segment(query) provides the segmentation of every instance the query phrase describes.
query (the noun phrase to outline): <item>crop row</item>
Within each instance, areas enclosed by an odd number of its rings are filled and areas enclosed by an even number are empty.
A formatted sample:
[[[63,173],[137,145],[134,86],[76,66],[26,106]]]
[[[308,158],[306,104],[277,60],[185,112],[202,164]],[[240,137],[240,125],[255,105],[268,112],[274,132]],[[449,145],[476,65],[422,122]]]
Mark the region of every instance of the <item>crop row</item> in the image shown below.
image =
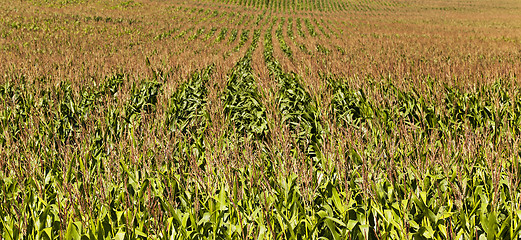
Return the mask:
[[[245,137],[245,141],[250,141],[253,139],[265,139],[268,132],[268,127],[265,108],[261,103],[260,96],[258,92],[254,74],[251,66],[252,54],[258,43],[260,36],[260,30],[255,30],[253,36],[253,42],[243,58],[237,62],[229,75],[223,100],[224,106],[223,110],[226,115],[228,120],[235,129],[229,129],[237,133],[242,137]]]
[[[293,58],[293,54],[292,51],[286,43],[284,39],[284,37],[282,27],[285,21],[285,19],[283,18],[281,18],[277,29],[275,30],[275,34],[279,42],[281,50],[284,52],[287,57],[291,59]]]
[[[206,125],[210,121],[207,109],[207,90],[206,86],[209,80],[213,66],[210,66],[203,70],[192,73],[188,81],[179,86],[174,94],[170,98],[170,103],[166,113],[165,125],[170,132],[178,131],[183,134],[199,136]]]
[[[309,33],[312,37],[316,37],[317,35],[317,34],[314,27],[313,26],[308,18],[304,19],[304,22],[307,28]]]
[[[311,156],[315,156],[316,152],[319,147],[321,126],[318,119],[316,106],[314,101],[309,94],[300,83],[298,77],[295,73],[288,73],[284,72],[279,62],[273,57],[273,47],[271,31],[271,26],[265,35],[264,50],[264,58],[268,68],[271,78],[277,81],[279,88],[277,101],[281,115],[282,113],[283,124],[287,125],[294,134],[294,139],[298,139],[298,144],[303,151]]]
[[[222,2],[231,3],[248,7],[253,7],[261,9],[270,9],[275,11],[284,12],[312,11],[331,12],[345,11],[352,10],[358,10],[363,7],[371,10],[372,5],[382,6],[386,6],[388,7],[396,5],[395,2],[390,3],[384,2],[378,2],[376,3],[364,1],[360,2],[350,3],[339,1],[321,1],[300,0],[296,1],[280,0],[270,1],[248,0],[221,0]]]
[[[301,18],[297,18],[296,23],[297,31],[298,35],[302,37],[302,38],[306,38],[306,36],[303,30],[301,22]]]
[[[318,28],[322,33],[325,37],[329,39],[331,37],[329,33],[326,33],[326,32],[322,26],[320,24],[315,18],[313,18],[313,22],[317,25]]]

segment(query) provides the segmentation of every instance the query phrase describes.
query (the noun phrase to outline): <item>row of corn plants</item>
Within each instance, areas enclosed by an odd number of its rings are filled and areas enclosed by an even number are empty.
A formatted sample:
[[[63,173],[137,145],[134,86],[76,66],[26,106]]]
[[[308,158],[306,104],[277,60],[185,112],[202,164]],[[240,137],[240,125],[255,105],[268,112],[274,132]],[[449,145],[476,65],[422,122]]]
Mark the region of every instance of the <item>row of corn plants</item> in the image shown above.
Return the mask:
[[[240,36],[239,42],[237,46],[234,49],[235,52],[239,51],[244,45],[248,39],[249,37],[250,30],[243,30],[241,35]]]
[[[260,30],[255,30],[253,36],[253,42],[243,58],[237,62],[229,75],[224,96],[224,112],[227,116],[228,120],[235,129],[233,130],[239,135],[244,136],[246,141],[257,139],[265,139],[268,132],[268,124],[266,116],[266,110],[261,102],[261,98],[257,89],[255,78],[251,64],[253,52],[257,46],[260,36]]]
[[[316,150],[319,148],[321,127],[317,114],[316,104],[314,100],[301,84],[298,76],[294,73],[288,73],[284,72],[279,62],[273,57],[273,47],[271,29],[269,29],[265,36],[264,49],[264,58],[268,68],[270,75],[279,85],[278,97],[277,101],[283,121],[294,133],[300,147],[305,149],[302,150],[311,156],[316,156]]]
[[[306,38],[306,36],[303,30],[301,22],[301,18],[297,18],[296,21],[297,32],[300,37],[305,38]]]
[[[275,34],[279,42],[280,46],[281,49],[288,58],[292,59],[293,57],[293,53],[291,49],[285,42],[282,28],[285,21],[285,19],[283,18],[281,18],[277,29],[275,30]]]
[[[325,31],[324,29],[317,20],[316,18],[313,18],[313,21],[316,25],[320,31],[323,35],[324,36],[329,39],[330,38],[331,38],[330,34]]]
[[[304,53],[308,55],[309,55],[313,54],[308,49],[304,43],[301,43],[297,42],[293,37],[292,39],[296,46]],[[297,18],[296,21],[297,32],[300,37],[304,39],[306,38],[306,36],[303,30],[301,22],[301,18]],[[290,36],[291,38],[291,35]]]
[[[361,2],[357,4],[349,3],[338,1],[297,1],[291,2],[283,0],[272,1],[244,0],[219,0],[228,4],[234,4],[249,7],[254,7],[260,9],[269,9],[272,11],[284,12],[286,13],[291,12],[308,11],[331,12],[348,11],[352,9],[358,10],[358,8],[363,6],[365,8],[370,9],[370,5],[375,3],[371,2]],[[385,2],[380,3],[379,1],[379,5],[387,6],[391,6],[393,4]]]
[[[305,17],[304,22],[307,28],[309,33],[312,37],[316,37],[317,35],[317,34],[314,27],[311,23],[311,22],[307,17],[306,19]]]

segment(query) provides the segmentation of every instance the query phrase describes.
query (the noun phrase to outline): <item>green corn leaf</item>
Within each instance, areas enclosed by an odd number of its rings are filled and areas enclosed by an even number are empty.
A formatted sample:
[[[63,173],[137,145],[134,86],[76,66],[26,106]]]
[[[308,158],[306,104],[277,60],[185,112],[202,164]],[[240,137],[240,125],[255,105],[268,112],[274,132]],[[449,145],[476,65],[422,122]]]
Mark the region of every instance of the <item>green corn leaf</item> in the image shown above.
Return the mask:
[[[71,221],[70,220],[67,229],[65,233],[65,239],[70,239],[79,240],[81,237],[79,233],[76,225]]]

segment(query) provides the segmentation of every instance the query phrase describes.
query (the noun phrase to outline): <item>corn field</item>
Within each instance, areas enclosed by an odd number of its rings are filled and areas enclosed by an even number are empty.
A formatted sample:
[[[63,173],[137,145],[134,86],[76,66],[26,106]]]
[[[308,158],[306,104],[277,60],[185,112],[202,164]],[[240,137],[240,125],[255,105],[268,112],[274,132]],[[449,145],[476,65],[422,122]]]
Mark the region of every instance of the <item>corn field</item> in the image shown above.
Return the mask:
[[[206,0],[200,1],[108,0],[8,1],[0,7],[0,201],[0,239],[456,239],[521,239],[521,83],[518,79],[521,70],[521,3],[509,0],[456,1],[306,0]]]

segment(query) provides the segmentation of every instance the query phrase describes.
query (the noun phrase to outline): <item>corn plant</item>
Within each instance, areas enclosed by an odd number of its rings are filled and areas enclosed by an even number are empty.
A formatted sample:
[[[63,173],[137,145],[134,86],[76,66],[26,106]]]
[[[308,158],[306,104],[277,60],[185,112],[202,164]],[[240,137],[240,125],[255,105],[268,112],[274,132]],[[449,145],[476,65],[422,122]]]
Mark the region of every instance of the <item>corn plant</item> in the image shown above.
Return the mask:
[[[170,104],[166,114],[165,125],[170,131],[179,131],[186,134],[191,133],[195,134],[204,127],[209,120],[208,113],[206,109],[207,99],[207,92],[206,85],[209,80],[213,67],[212,65],[204,69],[191,74],[188,81],[182,84],[170,98]]]
[[[224,39],[225,39],[228,29],[227,28],[223,28],[223,30],[222,28],[218,35],[214,41],[214,42],[219,43]]]
[[[288,58],[292,59],[293,58],[293,54],[291,49],[289,48],[284,39],[283,33],[282,31],[282,27],[285,21],[285,19],[283,18],[281,18],[281,22],[280,20],[277,30],[275,32],[277,38],[280,44],[280,46],[282,50]]]
[[[224,112],[228,117],[228,121],[233,123],[237,133],[246,135],[246,139],[264,139],[268,132],[268,127],[265,108],[261,103],[255,80],[251,66],[251,55],[257,45],[260,35],[260,31],[255,31],[252,44],[244,57],[240,60],[236,64],[229,75],[225,94],[223,98],[224,104]]]
[[[295,133],[295,137],[303,151],[312,156],[316,156],[320,145],[321,133],[321,125],[317,113],[316,104],[308,92],[304,89],[300,83],[299,77],[294,73],[285,73],[281,67],[279,62],[273,57],[273,48],[271,32],[269,30],[265,36],[264,50],[264,58],[272,78],[278,82],[279,87],[277,103],[283,118],[283,122]]]

